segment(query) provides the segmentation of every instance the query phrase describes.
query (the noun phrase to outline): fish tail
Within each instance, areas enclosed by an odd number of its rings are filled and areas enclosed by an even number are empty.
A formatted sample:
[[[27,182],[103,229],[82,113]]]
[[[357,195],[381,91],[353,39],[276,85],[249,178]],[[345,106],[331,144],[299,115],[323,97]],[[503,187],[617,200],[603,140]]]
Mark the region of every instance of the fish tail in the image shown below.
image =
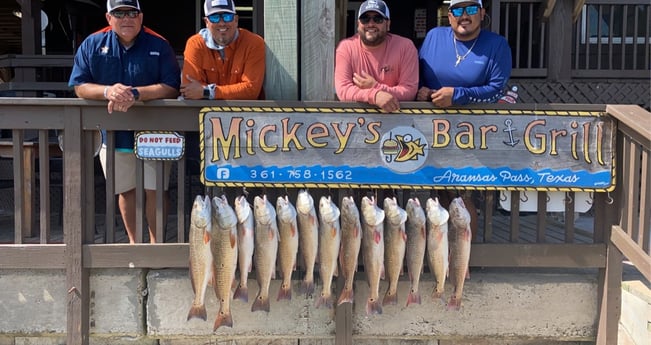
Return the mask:
[[[406,306],[408,306],[415,303],[420,305],[421,303],[421,296],[419,292],[418,291],[414,291],[414,289],[411,289],[407,299]]]
[[[283,283],[280,288],[278,293],[277,300],[277,301],[284,300],[291,300],[292,297],[291,284],[287,284]]]
[[[248,303],[248,287],[245,285],[239,284],[234,293],[233,298],[235,300],[239,300],[243,302]]]
[[[446,302],[446,301],[443,294],[443,291],[445,290],[436,288],[433,292],[432,295],[432,299],[435,300],[439,299],[444,305]]]
[[[442,298],[443,294],[443,289],[439,289],[437,286],[432,293],[432,297],[433,299]]]
[[[232,328],[233,324],[232,315],[230,311],[225,312],[220,310],[220,311],[216,318],[213,330],[213,332],[216,331],[219,327],[224,326]]]
[[[341,293],[337,303],[337,305],[340,305],[344,303],[351,303],[353,302],[354,294],[353,289],[344,288]]]
[[[333,309],[333,302],[330,294],[322,293],[315,303],[315,308],[319,308],[320,306],[324,306],[329,309]]]
[[[258,311],[264,311],[268,312],[270,311],[270,307],[269,298],[258,295],[251,308],[251,312]]]
[[[205,305],[201,304],[203,305],[192,305],[188,314],[187,319],[188,321],[193,318],[199,318],[205,321],[207,320],[207,315]]]
[[[456,297],[455,295],[452,295],[449,300],[446,306],[446,310],[453,310],[457,311],[460,310],[461,303],[461,299]]]
[[[397,304],[398,297],[397,296],[397,291],[392,291],[389,289],[387,290],[382,303],[383,306],[388,305],[393,305]]]
[[[313,294],[315,290],[315,286],[314,281],[303,281],[301,290],[308,296],[312,295]]]
[[[367,300],[366,311],[367,315],[378,314],[382,314],[382,306],[379,301],[380,300],[375,300],[370,298]]]

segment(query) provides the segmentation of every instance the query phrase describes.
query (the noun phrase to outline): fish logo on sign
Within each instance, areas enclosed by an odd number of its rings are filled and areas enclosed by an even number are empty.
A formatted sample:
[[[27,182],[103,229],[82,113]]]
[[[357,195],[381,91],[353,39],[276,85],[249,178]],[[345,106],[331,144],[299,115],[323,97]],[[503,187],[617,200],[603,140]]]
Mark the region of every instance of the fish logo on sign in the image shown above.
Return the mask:
[[[382,145],[380,149],[383,159],[389,168],[397,172],[405,173],[414,171],[420,168],[425,162],[427,158],[427,141],[424,135],[419,131],[411,127],[396,127],[382,137]]]

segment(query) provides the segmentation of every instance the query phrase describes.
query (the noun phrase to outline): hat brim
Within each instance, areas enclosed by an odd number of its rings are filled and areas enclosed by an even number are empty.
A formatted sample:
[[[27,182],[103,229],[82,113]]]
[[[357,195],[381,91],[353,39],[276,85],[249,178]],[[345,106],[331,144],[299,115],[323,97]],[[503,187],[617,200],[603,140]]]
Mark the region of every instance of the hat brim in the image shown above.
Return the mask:
[[[232,10],[228,9],[216,8],[218,9],[214,9],[209,13],[205,15],[208,16],[209,16],[213,14],[223,13],[227,13],[236,14],[236,12]]]
[[[118,9],[127,8],[135,9],[139,11],[141,10],[138,7],[129,5],[121,5],[123,6],[118,6],[111,9],[109,12],[111,12]]]
[[[452,2],[449,6],[449,8],[454,8],[464,4],[473,5],[478,5],[478,6],[483,8],[483,6],[481,2],[480,1],[470,0],[462,0],[464,1],[460,1]]]
[[[380,15],[385,19],[389,19],[389,18],[385,16],[385,14],[378,10],[374,9],[370,9],[360,13],[358,17],[358,19],[363,15],[366,13],[370,12],[374,12],[379,14]]]

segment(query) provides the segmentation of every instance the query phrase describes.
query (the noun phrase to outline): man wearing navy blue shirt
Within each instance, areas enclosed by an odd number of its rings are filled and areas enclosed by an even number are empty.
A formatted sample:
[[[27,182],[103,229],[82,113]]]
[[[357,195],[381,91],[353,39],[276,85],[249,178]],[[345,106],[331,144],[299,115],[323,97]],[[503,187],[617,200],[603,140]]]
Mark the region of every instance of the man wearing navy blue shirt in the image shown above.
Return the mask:
[[[444,107],[474,103],[496,103],[500,98],[510,77],[512,61],[510,46],[504,37],[488,30],[482,30],[481,25],[486,14],[481,0],[450,0],[448,16],[450,26],[433,28],[428,33],[419,51],[420,69],[420,88],[417,95],[417,100],[427,100],[439,107]]]
[[[85,99],[106,100],[108,113],[129,111],[136,101],[177,97],[180,84],[180,69],[173,49],[163,37],[142,25],[143,17],[138,0],[107,0],[107,8],[106,19],[109,26],[88,36],[80,46],[75,56],[69,85],[74,87],[77,96]],[[130,243],[135,243],[135,166],[136,158],[133,152],[134,133],[130,131],[116,131],[115,174],[116,192],[119,196],[119,206]],[[146,214],[149,226],[150,242],[155,243],[155,192],[155,163],[146,160],[145,170]],[[100,158],[106,176],[106,146],[100,152]],[[170,165],[166,163],[165,172],[165,189],[169,182]]]

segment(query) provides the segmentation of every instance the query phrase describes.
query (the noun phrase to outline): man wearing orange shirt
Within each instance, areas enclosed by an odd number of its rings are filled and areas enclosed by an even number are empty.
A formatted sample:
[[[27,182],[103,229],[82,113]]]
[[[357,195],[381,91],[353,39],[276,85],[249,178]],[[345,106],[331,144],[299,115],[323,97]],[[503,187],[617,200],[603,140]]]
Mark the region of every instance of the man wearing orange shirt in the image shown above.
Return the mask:
[[[206,0],[204,4],[204,21],[206,26],[187,40],[185,49],[182,76],[181,95],[186,99],[254,100],[265,98],[262,89],[265,73],[265,46],[263,38],[247,30],[238,28],[238,17],[233,0]]]

